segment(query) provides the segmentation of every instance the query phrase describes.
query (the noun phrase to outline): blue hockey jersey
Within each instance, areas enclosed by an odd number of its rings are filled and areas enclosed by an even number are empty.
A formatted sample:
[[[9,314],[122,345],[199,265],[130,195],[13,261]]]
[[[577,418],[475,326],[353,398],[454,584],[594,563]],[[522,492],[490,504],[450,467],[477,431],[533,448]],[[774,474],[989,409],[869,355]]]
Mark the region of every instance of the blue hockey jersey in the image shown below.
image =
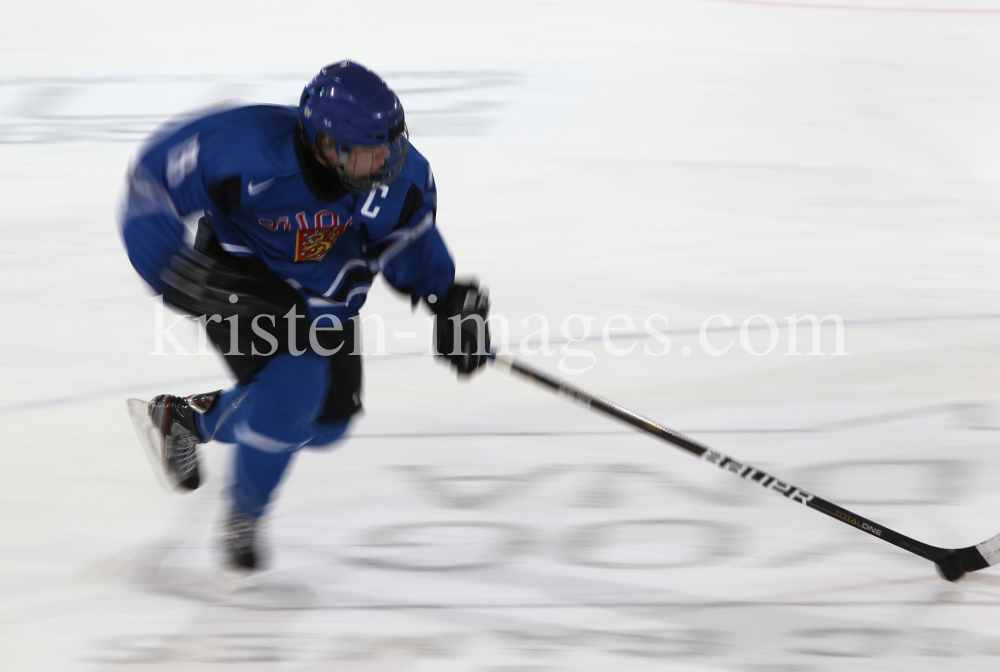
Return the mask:
[[[435,225],[436,189],[428,161],[411,145],[400,175],[390,183],[365,194],[348,193],[330,171],[323,169],[297,136],[298,112],[296,108],[261,105],[236,108],[204,116],[152,140],[141,153],[131,173],[122,229],[130,260],[141,276],[160,294],[165,287],[160,275],[172,255],[184,246],[184,217],[203,210],[224,250],[234,255],[257,258],[301,292],[314,316],[330,313],[345,322],[359,312],[375,276],[381,271],[392,286],[416,298],[445,295],[454,280],[454,263]]]

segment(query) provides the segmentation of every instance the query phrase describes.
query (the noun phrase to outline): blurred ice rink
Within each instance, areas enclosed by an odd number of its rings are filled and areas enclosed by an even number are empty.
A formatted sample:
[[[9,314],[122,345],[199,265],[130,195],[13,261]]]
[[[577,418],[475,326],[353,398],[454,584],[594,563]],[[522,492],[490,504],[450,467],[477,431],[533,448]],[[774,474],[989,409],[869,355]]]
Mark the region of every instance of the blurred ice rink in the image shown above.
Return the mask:
[[[836,670],[995,670],[1000,664],[1000,571],[987,569],[952,585],[938,579],[929,563],[693,460],[667,445],[491,370],[464,384],[426,355],[427,322],[379,282],[364,311],[384,318],[388,354],[366,357],[366,415],[338,453],[301,453],[266,529],[273,567],[255,582],[232,584],[216,574],[215,542],[229,447],[208,445],[209,485],[183,498],[160,490],[127,422],[125,397],[208,391],[229,384],[215,356],[154,355],[153,303],[122,249],[115,217],[126,167],[147,133],[177,114],[230,101],[294,103],[309,74],[330,61],[351,57],[382,73],[401,96],[418,147],[431,161],[439,187],[439,224],[463,274],[476,273],[491,289],[495,312],[509,319],[512,348],[537,328],[521,321],[542,314],[553,327],[553,354],[526,358],[540,368],[587,367],[586,355],[565,356],[560,324],[574,313],[592,318],[593,367],[569,380],[912,537],[946,547],[973,545],[1000,532],[1000,0],[696,0],[491,3],[482,2],[80,3],[42,1],[0,8],[0,201],[5,209],[0,258],[0,436],[0,669],[22,672],[417,670],[495,672],[694,670],[813,672]],[[842,316],[846,356],[834,356],[834,329],[823,326],[820,356],[788,356],[787,315]],[[639,333],[650,315],[667,315],[671,347],[620,331],[615,357],[599,339],[613,315],[629,315]],[[769,315],[781,328],[775,350],[757,358],[743,347],[738,326],[752,315]],[[698,329],[713,314],[730,317],[734,327],[708,332],[721,357],[706,353]],[[768,348],[765,330],[746,334],[756,351]],[[798,352],[810,352],[809,330],[799,333]],[[196,332],[175,330],[193,349]]]

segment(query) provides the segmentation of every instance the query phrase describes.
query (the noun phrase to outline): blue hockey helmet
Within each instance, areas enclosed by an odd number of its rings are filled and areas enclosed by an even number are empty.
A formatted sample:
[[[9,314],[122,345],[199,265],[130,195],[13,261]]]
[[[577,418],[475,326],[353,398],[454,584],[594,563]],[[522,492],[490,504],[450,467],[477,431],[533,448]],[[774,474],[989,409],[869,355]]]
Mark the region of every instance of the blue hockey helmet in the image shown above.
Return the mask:
[[[355,191],[365,191],[390,182],[398,175],[403,165],[408,146],[408,137],[403,108],[397,96],[380,77],[360,64],[347,60],[324,67],[304,88],[299,102],[299,116],[306,142],[315,148],[324,146],[334,149],[338,158],[336,168],[344,185]],[[347,165],[354,150],[367,148],[375,152],[385,161],[370,174],[359,176]]]

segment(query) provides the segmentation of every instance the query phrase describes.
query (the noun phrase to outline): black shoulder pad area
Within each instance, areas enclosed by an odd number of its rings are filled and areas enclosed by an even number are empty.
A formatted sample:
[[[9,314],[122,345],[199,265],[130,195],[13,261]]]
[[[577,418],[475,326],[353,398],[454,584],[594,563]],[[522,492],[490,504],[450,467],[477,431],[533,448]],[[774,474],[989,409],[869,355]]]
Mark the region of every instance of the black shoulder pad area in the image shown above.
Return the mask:
[[[423,196],[421,190],[415,185],[411,184],[403,203],[399,219],[397,223],[393,228],[395,230],[403,227],[407,225],[415,214],[424,204]]]
[[[241,175],[237,175],[209,185],[209,194],[212,200],[221,213],[227,217],[234,207],[240,203],[242,179]]]

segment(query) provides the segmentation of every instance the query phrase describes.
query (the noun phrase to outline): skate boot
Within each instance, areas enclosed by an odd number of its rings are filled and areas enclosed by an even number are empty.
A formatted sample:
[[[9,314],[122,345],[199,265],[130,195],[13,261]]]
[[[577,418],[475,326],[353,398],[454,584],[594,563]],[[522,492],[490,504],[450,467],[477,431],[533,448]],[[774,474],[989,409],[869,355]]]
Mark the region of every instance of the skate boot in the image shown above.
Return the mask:
[[[223,391],[219,390],[214,392],[180,397],[169,395],[159,395],[149,402],[147,411],[153,426],[159,431],[161,464],[171,484],[178,490],[196,490],[200,484],[199,462],[197,444],[203,442],[196,425],[196,414],[203,414],[211,410]]]
[[[226,559],[226,565],[233,569],[251,571],[258,569],[260,560],[257,549],[257,530],[259,523],[259,519],[253,518],[233,509],[227,516],[223,533],[222,544]]]

